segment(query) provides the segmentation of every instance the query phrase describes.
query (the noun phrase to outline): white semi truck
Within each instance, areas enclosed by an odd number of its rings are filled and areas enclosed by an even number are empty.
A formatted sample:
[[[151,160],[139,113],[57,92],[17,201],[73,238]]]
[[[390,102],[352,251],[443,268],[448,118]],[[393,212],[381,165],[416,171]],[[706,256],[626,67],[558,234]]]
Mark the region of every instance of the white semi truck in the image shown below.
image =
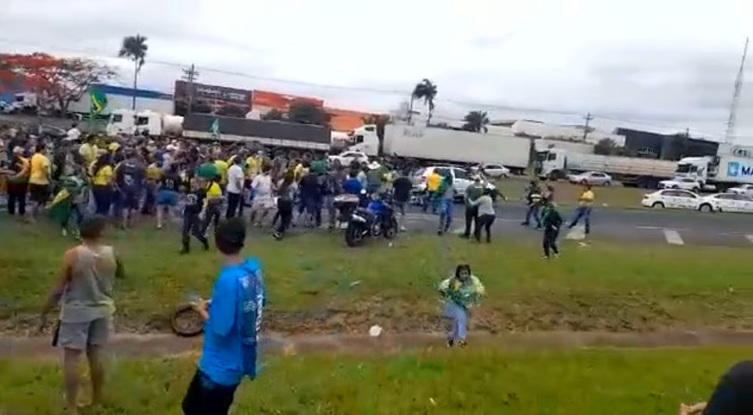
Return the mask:
[[[146,133],[157,136],[166,135],[180,135],[182,131],[183,117],[165,114],[151,111],[135,111],[127,109],[115,109],[110,114],[109,121],[106,130],[108,136],[116,136],[120,134],[137,135]]]
[[[528,167],[531,142],[528,138],[517,137],[512,134],[486,134],[429,127],[394,124],[387,124],[385,128],[383,151],[384,155],[392,155],[428,161],[470,163],[499,163],[514,171],[521,172]],[[379,143],[375,125],[364,125],[353,132],[353,144],[349,150],[360,151],[369,156],[377,156]]]
[[[536,169],[539,177],[543,179],[555,179],[564,178],[569,174],[580,173],[588,171],[597,171],[609,174],[617,181],[621,181],[625,187],[657,188],[660,181],[675,177],[676,161],[651,159],[576,153],[561,149],[551,148],[537,153]]]
[[[730,144],[720,144],[716,156],[692,157],[685,157],[677,162],[675,176],[680,177],[688,177],[696,179],[702,187],[714,187],[717,191],[722,192],[733,187],[744,184],[753,184],[753,146],[745,146]]]

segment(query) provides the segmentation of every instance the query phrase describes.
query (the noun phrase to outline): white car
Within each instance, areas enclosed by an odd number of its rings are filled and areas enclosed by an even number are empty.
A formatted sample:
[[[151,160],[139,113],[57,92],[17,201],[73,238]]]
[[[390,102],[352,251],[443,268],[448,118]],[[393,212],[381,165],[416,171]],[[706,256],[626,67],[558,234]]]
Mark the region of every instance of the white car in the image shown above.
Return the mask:
[[[645,194],[641,202],[642,206],[646,207],[657,208],[684,209],[698,209],[700,205],[701,197],[694,193],[686,190],[676,189],[664,189],[649,194]]]
[[[610,186],[613,180],[611,176],[607,174],[602,172],[591,171],[578,174],[568,175],[568,180],[570,183],[579,184],[597,185]]]
[[[463,197],[468,186],[473,183],[473,180],[469,174],[465,169],[453,166],[430,166],[416,171],[411,178],[415,190],[422,191],[426,189],[426,182],[428,177],[435,171],[440,175],[444,177],[448,173],[452,175],[453,179],[453,186],[456,197]],[[487,187],[493,189],[497,188],[492,184],[488,182]]]
[[[731,193],[753,195],[753,184],[744,184],[728,189],[727,192]]]
[[[658,185],[659,189],[680,189],[692,191],[697,193],[701,190],[701,186],[698,181],[692,178],[687,178],[678,177],[668,180],[660,181]]]
[[[721,193],[703,197],[701,198],[698,209],[703,212],[724,212],[747,213],[753,213],[753,198],[747,195],[731,193]]]
[[[329,162],[332,163],[337,159],[342,166],[349,166],[353,161],[357,161],[359,163],[368,163],[368,157],[365,153],[357,151],[346,151],[338,155],[333,155],[329,156]]]
[[[504,166],[500,164],[496,163],[486,163],[478,166],[479,169],[485,176],[493,178],[506,178],[510,176],[510,170]]]

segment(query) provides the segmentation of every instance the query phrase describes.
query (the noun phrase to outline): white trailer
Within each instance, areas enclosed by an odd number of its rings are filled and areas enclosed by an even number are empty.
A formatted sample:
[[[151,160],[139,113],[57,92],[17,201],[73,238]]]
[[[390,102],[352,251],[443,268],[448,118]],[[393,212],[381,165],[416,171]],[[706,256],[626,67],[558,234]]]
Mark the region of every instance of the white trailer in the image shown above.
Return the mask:
[[[743,184],[753,184],[753,146],[744,146],[729,144],[721,144],[716,156],[694,157],[683,158],[677,162],[675,175],[679,177],[689,177],[697,179],[704,187],[715,187],[716,191],[722,191]]]
[[[388,124],[385,128],[383,151],[385,155],[445,162],[476,163],[498,163],[520,172],[528,166],[531,142],[529,139],[503,134],[487,134],[428,127],[393,124]],[[355,130],[353,136],[354,144],[351,149],[357,151],[361,151],[370,156],[378,155],[378,141],[375,125],[366,125]]]
[[[146,133],[157,136],[166,135],[180,135],[182,132],[183,117],[159,113],[151,111],[143,111],[135,112],[129,109],[116,109],[111,112],[106,131],[108,136],[116,136],[121,134],[134,135],[142,134]]]
[[[555,179],[565,177],[569,174],[593,171],[608,173],[625,186],[631,187],[656,188],[659,182],[675,176],[676,165],[675,161],[654,159],[613,156],[590,154],[574,153],[561,149],[551,148],[537,153],[536,169],[540,178]]]

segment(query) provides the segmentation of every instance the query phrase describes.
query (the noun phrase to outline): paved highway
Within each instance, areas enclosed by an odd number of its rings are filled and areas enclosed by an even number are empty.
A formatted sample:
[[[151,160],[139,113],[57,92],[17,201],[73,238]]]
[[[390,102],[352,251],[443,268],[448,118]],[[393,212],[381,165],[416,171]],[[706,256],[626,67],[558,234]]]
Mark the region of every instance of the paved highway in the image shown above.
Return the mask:
[[[592,227],[590,238],[597,240],[606,240],[631,243],[665,243],[674,245],[753,246],[753,215],[737,214],[704,213],[693,211],[688,211],[607,209],[594,208],[591,219]],[[517,204],[500,204],[497,211],[497,218],[493,231],[501,238],[523,238],[540,239],[540,233],[520,225],[525,214],[525,206]],[[419,210],[411,210],[406,219],[406,226],[409,231],[435,232],[439,220],[436,216],[423,213]],[[463,205],[456,205],[452,234],[460,234],[464,225]],[[572,230],[563,230],[562,238],[582,240],[582,230],[577,227]],[[573,212],[573,208],[560,208],[563,214],[569,221]]]

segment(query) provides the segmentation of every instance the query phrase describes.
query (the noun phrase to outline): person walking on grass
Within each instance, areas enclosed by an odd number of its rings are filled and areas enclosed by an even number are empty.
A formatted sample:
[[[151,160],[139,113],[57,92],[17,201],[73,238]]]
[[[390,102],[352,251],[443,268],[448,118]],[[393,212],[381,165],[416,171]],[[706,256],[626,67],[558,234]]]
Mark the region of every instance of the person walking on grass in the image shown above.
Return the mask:
[[[485,294],[485,289],[479,278],[473,275],[469,264],[459,264],[456,268],[453,276],[442,281],[439,286],[439,292],[443,299],[444,303],[444,316],[450,320],[450,328],[448,332],[447,345],[449,347],[457,346],[462,347],[466,346],[467,333],[470,316],[469,310],[473,307],[479,305],[481,300]]]
[[[103,236],[107,222],[104,217],[94,216],[83,220],[80,226],[81,244],[67,251],[64,255],[62,269],[58,280],[42,311],[40,329],[46,325],[46,315],[60,302],[61,310],[53,345],[63,348],[63,367],[68,415],[78,415],[78,395],[80,380],[79,366],[81,357],[84,352],[88,360],[92,385],[92,404],[102,404],[105,377],[103,361],[104,357],[104,349],[108,342],[112,331],[112,320],[115,309],[113,298],[113,287],[115,279],[124,278],[124,268],[115,253],[113,247],[104,243]]]
[[[542,196],[540,188],[536,181],[531,181],[525,192],[526,194],[525,198],[528,207],[526,213],[525,218],[521,225],[525,226],[529,226],[532,218],[536,223],[536,229],[540,229],[542,226],[540,216],[540,211]]]
[[[559,250],[557,244],[557,240],[559,235],[559,231],[564,220],[553,202],[548,197],[543,200],[544,204],[542,210],[542,222],[544,229],[542,245],[545,259],[549,259],[552,254],[555,258],[559,256]]]
[[[125,160],[115,168],[115,182],[119,198],[122,217],[121,229],[127,229],[131,224],[133,218],[133,214],[139,210],[139,205],[144,188],[146,177],[146,168],[139,158],[137,152],[130,148],[125,154]]]
[[[213,288],[212,299],[196,304],[196,309],[205,320],[203,349],[197,370],[181,403],[184,415],[227,415],[233,402],[235,392],[245,376],[253,380],[258,374],[258,353],[257,344],[261,330],[263,310],[266,303],[266,294],[260,262],[253,258],[244,258],[241,252],[245,245],[246,227],[243,218],[234,218],[220,222],[215,232],[215,243],[223,259],[223,266]]]
[[[182,255],[190,253],[190,240],[191,236],[199,240],[205,251],[209,249],[208,241],[204,233],[204,224],[202,218],[206,216],[205,210],[206,186],[202,183],[202,179],[198,178],[185,183],[186,188],[186,192],[182,223],[181,238],[182,248],[180,252]]]
[[[49,200],[51,189],[51,164],[49,158],[43,154],[46,148],[44,143],[38,143],[35,147],[35,151],[30,160],[30,176],[28,181],[29,185],[29,199],[32,203],[31,221],[36,221],[39,214],[47,204]]]

